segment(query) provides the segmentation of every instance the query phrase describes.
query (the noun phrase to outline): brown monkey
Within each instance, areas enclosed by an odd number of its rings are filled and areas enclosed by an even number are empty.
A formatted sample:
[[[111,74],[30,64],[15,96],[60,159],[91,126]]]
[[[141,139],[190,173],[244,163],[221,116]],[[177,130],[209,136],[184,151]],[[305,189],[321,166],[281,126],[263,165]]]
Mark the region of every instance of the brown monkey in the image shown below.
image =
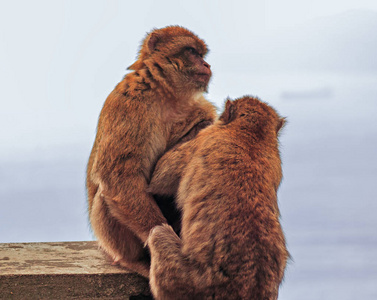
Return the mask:
[[[150,231],[154,226],[166,223],[166,219],[150,194],[146,191],[156,162],[164,152],[178,143],[190,139],[202,128],[212,123],[216,117],[215,107],[201,95],[206,91],[211,75],[210,67],[203,59],[207,52],[206,44],[190,31],[177,25],[164,28],[152,31],[143,41],[137,61],[128,68],[133,71],[125,76],[108,97],[100,114],[96,137],[87,167],[87,185],[89,213],[91,224],[100,246],[119,264],[148,277],[149,273],[149,261],[148,252],[142,247]]]
[[[282,177],[281,162],[278,147],[278,133],[285,121],[271,107],[255,98],[243,97],[233,102],[228,100],[224,112],[218,121],[199,132],[196,138],[169,151],[157,163],[149,188],[152,193],[167,195],[176,194],[176,201],[183,214],[182,219],[181,240],[169,225],[157,226],[151,232],[146,244],[150,247],[151,260],[150,283],[152,292],[156,299],[276,299],[283,276],[288,254],[282,229],[279,222],[279,211],[277,203],[277,191]]]

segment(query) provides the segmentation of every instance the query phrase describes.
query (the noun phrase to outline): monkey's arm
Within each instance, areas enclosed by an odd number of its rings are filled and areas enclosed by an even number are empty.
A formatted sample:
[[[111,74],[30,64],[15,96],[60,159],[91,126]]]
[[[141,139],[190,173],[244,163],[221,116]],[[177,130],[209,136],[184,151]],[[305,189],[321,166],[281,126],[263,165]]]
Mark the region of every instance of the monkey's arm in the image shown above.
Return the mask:
[[[142,184],[139,190],[127,193],[123,193],[115,197],[108,197],[103,195],[104,200],[108,206],[110,214],[118,220],[122,224],[126,226],[134,232],[139,237],[142,242],[145,242],[151,229],[156,226],[167,222],[160,209],[152,196],[146,192],[146,185]],[[140,183],[135,180],[132,184],[139,185]]]
[[[144,106],[138,105],[140,114],[124,114],[121,110],[109,109],[104,121],[99,123],[100,137],[92,169],[91,179],[98,184],[98,193],[106,203],[110,213],[115,219],[133,232],[144,242],[153,226],[164,224],[166,220],[154,199],[146,190],[148,186],[151,170],[156,161],[155,152],[162,153],[166,144],[160,136],[160,132],[153,121],[154,117]],[[150,140],[156,141],[154,145],[154,152],[150,151]],[[140,120],[141,116],[149,116],[144,120]]]
[[[182,121],[175,123],[172,129],[167,147],[169,149],[174,146],[181,143],[188,141],[192,139],[197,135],[199,131],[212,124],[213,124],[217,117],[216,109],[212,104],[203,98],[202,97],[195,105],[186,119]]]
[[[194,107],[186,120],[174,124],[167,147],[167,149],[173,147],[172,149],[166,152],[158,162],[153,173],[148,192],[153,194],[173,196],[177,193],[180,178],[185,167],[190,159],[191,155],[190,155],[194,150],[196,142],[192,141],[201,130],[214,123],[217,116],[215,107],[203,98]]]
[[[148,188],[148,192],[159,195],[163,195],[174,196],[177,192],[180,179],[185,168],[187,164],[191,158],[191,154],[196,143],[194,140],[178,145],[164,154],[157,163],[157,164],[153,173],[151,181]]]

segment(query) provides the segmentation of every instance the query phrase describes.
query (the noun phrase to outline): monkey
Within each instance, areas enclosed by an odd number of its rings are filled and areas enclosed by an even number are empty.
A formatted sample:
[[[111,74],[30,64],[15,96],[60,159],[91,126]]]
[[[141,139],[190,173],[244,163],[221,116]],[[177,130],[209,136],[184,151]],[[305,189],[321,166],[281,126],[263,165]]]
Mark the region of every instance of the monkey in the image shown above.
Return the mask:
[[[88,201],[88,209],[91,226],[101,248],[109,255],[113,262],[145,277],[149,276],[150,259],[148,251],[143,247],[151,229],[157,225],[165,224],[167,220],[151,194],[147,190],[154,167],[159,158],[169,149],[192,138],[203,128],[213,123],[217,116],[215,106],[204,98],[212,73],[210,66],[204,59],[208,51],[206,43],[189,30],[179,26],[169,26],[161,29],[156,29],[149,33],[143,41],[136,61],[128,69],[132,71],[126,75],[106,99],[99,117],[96,136],[87,166],[86,182]]]
[[[281,161],[278,146],[278,135],[285,122],[272,107],[254,97],[245,96],[233,101],[227,100],[224,111],[218,120],[198,133],[195,138],[166,152],[158,162],[152,176],[148,191],[154,194],[167,195],[176,194],[177,205],[182,212],[181,238],[166,224],[154,227],[151,231],[146,243],[149,247],[151,256],[150,285],[152,293],[156,299],[277,299],[279,286],[282,280],[289,255],[284,236],[279,220],[280,215],[277,200],[277,191],[282,178]]]

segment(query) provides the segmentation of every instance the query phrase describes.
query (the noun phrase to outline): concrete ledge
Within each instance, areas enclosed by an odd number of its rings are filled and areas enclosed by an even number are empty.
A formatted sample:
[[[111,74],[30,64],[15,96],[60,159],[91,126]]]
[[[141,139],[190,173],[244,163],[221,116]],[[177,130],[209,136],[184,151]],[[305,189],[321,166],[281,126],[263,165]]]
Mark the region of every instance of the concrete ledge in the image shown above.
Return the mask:
[[[96,242],[57,242],[55,243],[18,243],[0,244],[0,299],[120,299],[151,299],[147,280],[137,274],[129,272],[116,266],[112,266],[99,249]]]

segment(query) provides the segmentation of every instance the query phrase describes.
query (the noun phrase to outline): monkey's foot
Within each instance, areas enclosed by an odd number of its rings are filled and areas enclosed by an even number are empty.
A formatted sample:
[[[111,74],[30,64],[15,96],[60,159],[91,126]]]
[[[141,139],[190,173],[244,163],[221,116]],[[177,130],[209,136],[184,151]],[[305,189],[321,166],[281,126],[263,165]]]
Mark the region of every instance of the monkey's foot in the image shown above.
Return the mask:
[[[146,278],[149,278],[150,267],[149,263],[148,263],[144,261],[129,261],[125,259],[117,259],[119,260],[113,262],[127,269],[133,272],[136,272]]]
[[[135,272],[143,276],[144,277],[149,278],[149,272],[150,266],[148,262],[142,260],[138,261],[130,261],[119,256],[108,256],[111,260],[111,265],[115,266],[119,266],[123,268],[125,268],[133,272]]]

